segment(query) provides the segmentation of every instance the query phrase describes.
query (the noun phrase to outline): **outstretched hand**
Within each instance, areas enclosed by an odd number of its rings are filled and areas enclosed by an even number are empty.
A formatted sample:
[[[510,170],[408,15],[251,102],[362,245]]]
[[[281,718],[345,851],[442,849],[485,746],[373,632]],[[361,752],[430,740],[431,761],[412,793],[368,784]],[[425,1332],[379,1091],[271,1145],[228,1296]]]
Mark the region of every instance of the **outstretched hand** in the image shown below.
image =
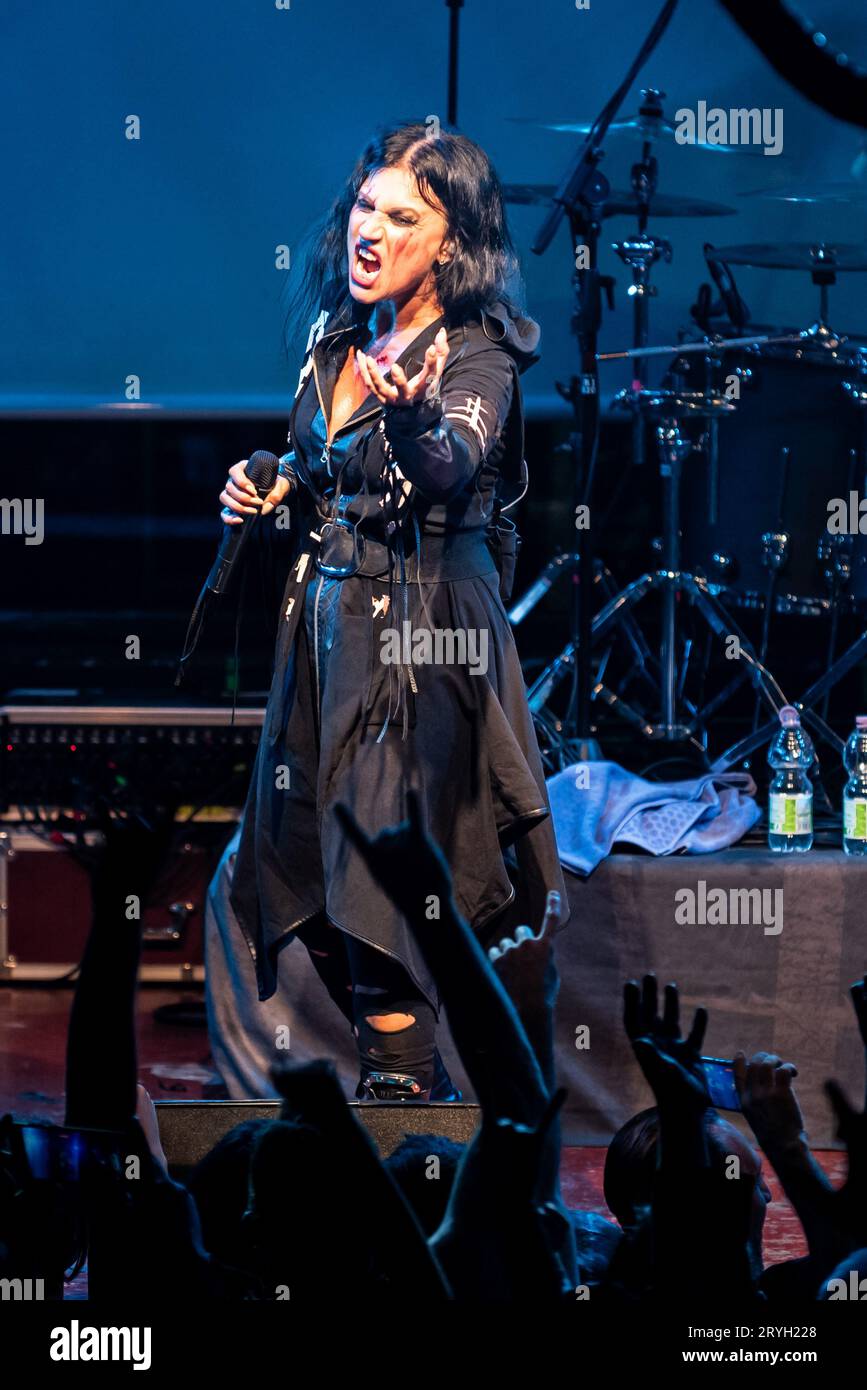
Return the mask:
[[[417,792],[410,790],[407,796],[408,819],[393,828],[385,828],[372,837],[361,828],[349,808],[340,802],[335,808],[335,814],[347,838],[363,858],[372,875],[405,916],[414,921],[423,920],[426,903],[432,898],[436,899],[439,916],[439,904],[451,897],[452,879],[449,868],[440,850],[424,828],[420,803]]]
[[[534,933],[528,925],[519,925],[512,936],[502,938],[498,944],[489,948],[488,957],[494,963],[510,951],[518,948],[526,942],[540,942],[551,929],[552,932],[560,921],[561,907],[561,897],[557,890],[549,890],[546,897],[546,903],[542,922],[538,932]]]
[[[679,996],[677,984],[665,985],[663,1013],[658,1013],[658,987],[655,975],[646,974],[640,987],[636,981],[628,981],[624,987],[624,1027],[636,1057],[661,1109],[685,1109],[701,1113],[711,1105],[706,1079],[700,1059],[708,1018],[705,1008],[696,1009],[690,1033],[682,1038],[679,1017]]]
[[[138,894],[143,900],[156,881],[170,849],[174,833],[174,802],[159,806],[136,806],[123,813],[114,813],[106,801],[101,800],[96,807],[96,818],[103,837],[103,847],[88,856],[86,863],[91,875],[93,909],[113,904],[118,895]]]
[[[382,404],[398,408],[414,404],[437,390],[449,352],[445,327],[438,331],[433,343],[427,349],[421,370],[412,378],[408,379],[402,368],[395,362],[391,369],[391,382],[387,381],[373,357],[359,351],[356,352],[356,360],[361,378],[368,389]]]
[[[778,1056],[760,1052],[748,1060],[741,1051],[734,1055],[733,1064],[735,1084],[744,1114],[762,1147],[772,1148],[792,1145],[805,1138],[803,1117],[792,1084],[798,1069],[791,1063],[783,1063]]]

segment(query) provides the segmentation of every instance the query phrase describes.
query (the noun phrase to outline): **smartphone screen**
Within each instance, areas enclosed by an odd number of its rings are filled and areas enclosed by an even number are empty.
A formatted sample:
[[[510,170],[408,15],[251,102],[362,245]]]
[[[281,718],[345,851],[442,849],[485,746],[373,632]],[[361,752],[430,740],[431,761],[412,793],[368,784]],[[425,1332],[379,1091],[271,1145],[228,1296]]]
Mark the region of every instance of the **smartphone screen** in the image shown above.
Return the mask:
[[[701,1057],[701,1061],[707,1081],[712,1104],[719,1109],[740,1111],[741,1107],[734,1080],[733,1064],[731,1060],[711,1057]]]
[[[109,1131],[34,1124],[22,1124],[18,1126],[31,1177],[38,1181],[77,1183],[94,1167],[119,1167],[122,1137]]]

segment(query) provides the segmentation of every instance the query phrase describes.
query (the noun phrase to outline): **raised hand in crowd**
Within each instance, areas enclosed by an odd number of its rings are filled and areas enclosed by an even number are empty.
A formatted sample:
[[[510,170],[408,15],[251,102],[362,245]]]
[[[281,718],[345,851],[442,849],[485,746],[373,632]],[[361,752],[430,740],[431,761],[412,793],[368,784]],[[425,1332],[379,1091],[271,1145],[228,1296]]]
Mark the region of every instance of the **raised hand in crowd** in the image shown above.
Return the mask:
[[[111,815],[107,806],[102,807],[100,821],[104,845],[91,860],[92,923],[76,986],[67,1038],[66,1094],[66,1124],[117,1130],[134,1117],[137,1105],[136,1085],[135,998],[141,943],[141,928],[146,898],[165,859],[173,833],[173,806],[146,808],[124,817]],[[93,1086],[93,1076],[101,1075],[101,1086]]]
[[[867,1110],[858,1110],[852,1105],[839,1083],[830,1079],[825,1088],[836,1118],[838,1137],[845,1143],[847,1154],[847,1176],[843,1186],[833,1193],[830,1206],[835,1224],[843,1238],[848,1242],[850,1251],[867,1246]]]
[[[81,1189],[89,1227],[89,1287],[92,1297],[111,1297],[120,1285],[145,1297],[157,1288],[195,1297],[218,1297],[238,1291],[239,1279],[219,1267],[202,1248],[195,1205],[189,1193],[168,1176],[155,1131],[155,1116],[137,1084],[135,1005],[143,910],[146,898],[164,860],[173,834],[173,805],[143,808],[125,816],[101,815],[104,846],[92,865],[93,919],[75,992],[68,1033],[66,1124],[115,1132],[120,1162],[98,1164]],[[148,1135],[136,1116],[142,1115]]]
[[[334,1170],[334,1184],[323,1192],[323,1200],[341,1208],[340,1224],[345,1258],[353,1260],[359,1279],[365,1267],[361,1252],[366,1252],[369,1282],[388,1281],[395,1287],[410,1287],[424,1299],[442,1300],[450,1296],[447,1282],[406,1199],[380,1159],[375,1144],[346,1102],[333,1064],[323,1059],[298,1066],[284,1060],[272,1068],[272,1081],[282,1097],[281,1121],[303,1127],[320,1138],[325,1158]]]
[[[659,1013],[657,980],[653,974],[646,974],[640,987],[636,981],[628,981],[624,987],[624,1028],[640,1066],[654,1094],[660,1112],[675,1116],[687,1114],[702,1115],[710,1106],[711,1102],[700,1058],[708,1017],[705,1008],[696,1009],[689,1034],[683,1038],[680,1027],[678,987],[672,983],[665,986],[663,1012]]]
[[[798,1072],[795,1066],[770,1053],[759,1052],[749,1060],[740,1051],[734,1057],[735,1082],[744,1117],[750,1125],[758,1143],[772,1165],[805,1233],[809,1253],[805,1259],[782,1262],[763,1271],[762,1288],[771,1300],[796,1297],[812,1297],[821,1277],[851,1250],[829,1219],[830,1182],[811,1153],[802,1115],[793,1084]]]
[[[410,792],[407,822],[369,837],[346,808],[337,808],[341,824],[377,879],[403,911],[437,983],[457,1048],[482,1107],[482,1127],[465,1152],[451,1195],[446,1219],[432,1242],[457,1297],[539,1297],[543,1290],[563,1294],[577,1283],[573,1230],[556,1185],[557,1140],[554,1124],[563,1096],[550,1097],[541,1070],[513,1005],[476,938],[454,905],[450,872],[442,854],[424,830],[418,799]],[[431,919],[425,910],[434,895],[439,916]]]
[[[652,1198],[651,1286],[655,1297],[683,1297],[687,1292],[712,1298],[756,1296],[756,1275],[750,1255],[751,1218],[757,1175],[742,1170],[740,1154],[720,1154],[710,1140],[708,1118],[715,1116],[700,1056],[708,1021],[706,1009],[696,1009],[688,1035],[681,1032],[679,993],[675,983],[665,986],[663,1010],[659,1013],[657,979],[648,973],[640,984],[631,980],[624,986],[624,1026],[636,1057],[655,1097],[659,1116],[657,1171]]]
[[[850,997],[856,1017],[860,1035],[865,1051],[865,1107],[867,1107],[867,974],[862,979],[854,982],[850,988]]]

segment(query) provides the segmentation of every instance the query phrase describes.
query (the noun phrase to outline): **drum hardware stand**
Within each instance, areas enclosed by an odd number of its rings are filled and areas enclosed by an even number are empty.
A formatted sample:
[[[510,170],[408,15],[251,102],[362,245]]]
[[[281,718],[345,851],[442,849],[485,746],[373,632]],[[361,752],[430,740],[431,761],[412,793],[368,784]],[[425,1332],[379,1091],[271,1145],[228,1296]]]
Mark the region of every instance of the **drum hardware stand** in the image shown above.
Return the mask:
[[[807,725],[842,758],[845,744],[827,724],[824,717],[830,692],[843,678],[867,656],[867,628],[829,668],[825,673],[806,690],[799,700],[793,702]],[[712,771],[724,771],[743,759],[772,736],[777,726],[771,720],[725,751],[713,764]],[[819,543],[819,557],[824,560],[827,555],[836,582],[841,586],[847,581],[851,570],[848,536],[828,536],[827,543],[823,536]],[[867,388],[859,383],[844,382],[843,387],[850,399],[860,408],[867,408]],[[858,451],[853,451],[853,467],[858,468]],[[812,707],[822,701],[822,714]],[[832,633],[835,645],[837,628],[833,622]],[[862,459],[867,453],[867,445],[862,450]],[[843,545],[835,546],[834,541],[842,541]]]
[[[828,644],[828,668],[833,669],[839,626],[839,598],[851,579],[854,537],[847,535],[826,534],[820,537],[817,548],[817,557],[823,568],[825,580],[830,592],[831,619]],[[863,381],[842,382],[843,389],[851,403],[861,411],[861,449],[850,449],[850,466],[848,480],[848,493],[856,489],[859,471],[863,480],[865,473],[863,460],[867,462],[867,383]],[[820,717],[827,722],[829,709],[830,686],[823,695]]]
[[[762,663],[766,660],[770,636],[770,626],[774,608],[775,595],[780,575],[788,563],[791,541],[791,536],[784,528],[785,502],[788,480],[791,451],[790,446],[784,446],[781,450],[780,485],[777,512],[778,519],[775,529],[763,532],[761,536],[762,564],[768,574],[762,617],[762,628],[759,653]],[[758,696],[755,701],[752,725],[754,731],[758,727],[761,707]]]
[[[519,625],[537,605],[562,575],[571,575],[577,568],[581,559],[577,553],[560,553],[548,561],[529,589],[509,608],[507,616],[513,626]],[[602,572],[602,563],[597,561],[595,566],[594,583],[599,583]]]
[[[845,744],[825,722],[819,713],[812,708],[828,692],[867,656],[867,629],[838,660],[798,699],[790,702],[801,713],[802,720],[842,758]],[[778,727],[775,720],[771,720],[726,750],[712,765],[711,771],[726,771],[772,737]]]
[[[761,537],[762,563],[768,574],[762,617],[762,625],[759,652],[759,657],[762,662],[766,661],[769,644],[771,619],[774,611],[774,601],[780,575],[788,563],[791,538],[790,534],[784,530],[781,518],[775,530],[763,532]],[[755,699],[752,727],[757,729],[761,708],[759,697]],[[784,448],[782,452],[788,457],[789,449]],[[782,508],[778,516],[782,517]]]
[[[553,693],[562,680],[574,672],[574,644],[570,640],[557,656],[550,662],[528,688],[528,702],[533,717],[541,717]],[[508,615],[513,626],[520,622],[561,574],[574,573],[581,561],[578,554],[556,556],[545,568],[535,583],[510,611]],[[658,690],[658,665],[640,627],[631,615],[627,613],[623,626],[624,634],[632,652],[632,665],[627,680],[646,679]],[[598,586],[607,603],[617,592],[613,575],[598,557],[594,565],[594,585]],[[613,641],[606,650],[595,672],[592,699],[600,695],[610,705],[617,703],[618,697],[602,684],[602,676],[613,646]]]
[[[867,628],[841,656],[829,666],[825,673],[807,689],[799,700],[793,702],[801,714],[804,722],[841,757],[845,746],[844,741],[838,737],[825,721],[830,691],[867,656]],[[834,535],[827,538],[821,537],[819,544],[819,558],[824,561],[827,557],[834,580],[841,588],[851,575],[851,537]],[[712,770],[726,770],[750,754],[774,733],[776,725],[771,721],[730,747],[714,762]],[[843,382],[843,389],[854,405],[863,411],[862,442],[861,451],[852,450],[853,476],[861,467],[862,477],[867,459],[867,385],[863,381]],[[832,622],[832,636],[836,645],[837,624]],[[822,714],[812,708],[821,701]]]
[[[830,625],[828,638],[827,663],[829,669],[833,664],[838,639],[840,599],[851,577],[852,561],[851,537],[842,535],[825,535],[820,538],[817,548],[817,557],[823,568],[823,574],[830,594]],[[821,707],[821,718],[827,722],[830,696],[830,688],[824,695]]]
[[[575,308],[571,320],[580,356],[580,376],[573,376],[566,391],[560,391],[572,404],[575,427],[569,440],[572,447],[575,507],[590,505],[598,447],[600,415],[599,396],[598,338],[601,316],[601,286],[597,260],[599,236],[610,185],[598,167],[603,156],[602,143],[640,71],[663,37],[677,6],[677,0],[666,0],[625,76],[596,119],[554,194],[552,210],[547,214],[531,247],[538,256],[547,250],[565,215],[569,222],[572,249],[580,244],[588,249],[587,264],[582,268],[576,256],[572,278]],[[575,655],[573,685],[562,745],[565,753],[577,755],[577,760],[600,759],[601,749],[591,734],[592,664],[592,593],[594,572],[592,527],[584,531],[572,607],[572,644]]]
[[[652,408],[658,417],[656,449],[673,453],[671,460],[661,459],[660,468],[666,502],[666,536],[657,547],[663,554],[663,568],[644,574],[607,603],[591,623],[591,641],[599,640],[612,624],[632,621],[632,609],[648,593],[659,588],[663,593],[663,621],[665,637],[660,665],[652,655],[641,662],[640,675],[649,676],[662,669],[657,694],[662,704],[662,723],[654,724],[621,697],[597,682],[592,694],[650,739],[688,738],[704,752],[704,744],[694,736],[748,678],[776,712],[775,698],[785,703],[784,693],[718,598],[707,579],[680,571],[679,479],[682,462],[696,445],[680,436],[678,414],[684,419],[705,418],[707,427],[702,440],[712,465],[715,459],[719,416],[734,412],[734,403],[699,392],[647,391],[642,392],[645,412]],[[676,603],[681,590],[698,607],[708,626],[708,644],[736,634],[750,670],[741,670],[712,700],[698,707],[682,698],[687,667],[676,672]],[[705,341],[648,348],[640,346],[598,354],[598,362],[703,353],[711,364],[719,347],[750,347],[760,343],[796,345],[804,341],[802,332],[783,335],[751,335],[738,339]],[[530,688],[530,699],[542,707],[563,669],[575,661],[571,642]],[[638,392],[623,391],[614,401],[636,412]],[[731,565],[730,558],[720,554],[713,558],[722,572]],[[664,419],[667,400],[676,418]],[[682,710],[689,717],[678,723],[676,709]],[[711,494],[711,505],[715,513],[717,503]]]
[[[597,255],[604,205],[611,186],[596,166],[602,157],[600,144],[607,122],[599,133],[589,136],[579,160],[558,191],[555,210],[532,249],[539,254],[547,247],[565,211],[568,215],[572,246],[586,246],[588,265],[574,270],[572,278],[575,300],[571,323],[579,347],[581,375],[572,377],[567,387],[557,383],[558,392],[572,405],[575,426],[570,436],[574,484],[574,515],[580,506],[590,506],[599,436],[599,402],[596,348],[601,317],[601,291],[610,295],[610,282],[604,286],[598,270]],[[590,709],[592,673],[589,662],[572,664],[573,685],[568,714],[558,735],[564,762],[598,760],[602,752],[591,734]],[[573,584],[571,627],[573,647],[583,643],[589,651],[595,566],[590,527],[583,534],[577,565],[571,569]]]
[[[664,345],[642,349],[628,348],[597,354],[597,363],[620,361],[638,357],[647,358],[664,357],[671,358],[699,352],[708,353],[708,340],[693,343],[689,342]],[[806,331],[781,335],[753,335],[732,339],[727,339],[714,335],[710,345],[715,349],[723,349],[727,351],[732,348],[782,344],[795,345],[804,343]]]
[[[628,395],[640,397],[638,404],[647,417],[656,420],[656,442],[663,488],[663,568],[643,575],[612,598],[596,616],[591,625],[592,639],[599,640],[624,621],[625,616],[649,593],[659,591],[662,599],[662,630],[660,650],[662,718],[653,724],[625,701],[619,699],[613,709],[640,730],[649,739],[671,741],[689,740],[704,751],[704,745],[696,736],[706,723],[709,707],[684,719],[683,680],[677,677],[677,607],[680,594],[686,594],[718,641],[737,636],[742,658],[750,666],[750,678],[774,715],[788,701],[775,679],[756,656],[748,639],[709,588],[707,581],[680,569],[680,480],[683,463],[696,445],[681,433],[681,422],[691,418],[708,418],[733,412],[733,403],[705,394],[644,391]],[[634,409],[636,402],[626,400],[623,392],[623,403]]]
[[[779,246],[740,246],[719,248],[705,244],[705,258],[713,274],[713,262],[725,271],[733,264],[770,269],[809,270],[812,282],[819,290],[819,315],[817,320],[799,335],[802,343],[835,354],[847,340],[832,329],[828,322],[829,288],[836,283],[839,269],[858,271],[867,270],[867,264],[849,258],[845,253],[849,248],[842,248],[844,254],[841,259],[840,250],[835,246],[821,241],[806,248]],[[768,337],[767,342],[776,341]]]
[[[658,292],[650,283],[650,275],[653,265],[661,258],[668,264],[672,259],[672,245],[667,239],[654,236],[647,231],[650,203],[656,191],[658,175],[658,161],[652,153],[652,139],[644,139],[641,160],[632,165],[631,186],[638,200],[638,230],[635,234],[611,245],[614,252],[630,272],[632,282],[627,292],[633,302],[633,348],[645,347],[649,341],[650,301]],[[662,101],[666,93],[654,88],[642,89],[641,115],[661,122],[664,118]],[[632,461],[635,466],[643,466],[645,459],[644,419],[637,411],[633,418]],[[635,358],[633,373],[635,380],[641,384],[644,380],[647,363],[640,357]]]
[[[508,611],[507,616],[513,628],[521,623],[561,576],[574,574],[580,564],[580,553],[574,552],[555,555],[545,566],[535,581],[519,600]],[[637,669],[654,665],[654,657],[638,624],[630,619],[625,629]],[[594,585],[599,587],[606,600],[611,598],[617,591],[613,574],[602,560],[597,558],[594,563]],[[559,657],[546,668],[546,673],[551,671],[558,660],[567,665],[566,657],[571,653],[571,642]],[[550,689],[556,684],[556,679]]]
[[[594,740],[590,739],[590,704],[598,697],[643,728],[646,722],[593,674],[590,663],[574,659],[582,641],[587,651],[593,645],[588,574],[595,575],[589,530],[583,533],[581,549],[571,570],[577,578],[576,595],[578,602],[570,641],[528,690],[531,711],[538,714],[561,679],[570,673],[574,682],[572,702],[576,707],[573,743],[583,759]],[[628,291],[633,300],[633,347],[637,350],[647,346],[650,320],[650,301],[657,293],[650,283],[651,268],[661,258],[670,263],[672,256],[671,242],[647,233],[650,202],[657,188],[658,162],[652,154],[652,137],[643,142],[641,159],[631,167],[631,185],[639,201],[637,234],[612,244],[614,251],[631,272],[632,282]],[[586,457],[576,467],[575,476],[584,482],[583,492],[578,488],[576,506],[590,503],[598,435],[598,355],[596,349],[600,316],[597,308],[588,321],[587,309],[579,308],[572,321],[581,347],[584,376],[580,385],[574,376],[567,388],[557,383],[558,392],[573,405],[579,427],[573,437],[573,453],[587,437],[580,421],[586,407],[581,397],[592,372],[594,390],[592,461],[588,467]],[[635,657],[631,678],[647,675],[654,661],[648,645],[631,614],[624,614],[624,630]],[[663,120],[662,98],[665,94],[654,88],[642,89],[642,113],[650,122]],[[645,420],[638,408],[633,412],[632,463],[643,465]],[[588,223],[563,201],[569,212],[574,244],[587,237]],[[595,295],[598,307],[600,289],[605,292],[609,309],[613,308],[613,279],[596,275]],[[589,262],[595,267],[600,226],[593,222],[588,240]],[[640,379],[645,365],[638,356],[633,372]],[[580,270],[574,275],[580,305],[582,295]],[[602,153],[586,150],[582,160],[596,160]],[[519,607],[520,615],[529,610],[524,607],[525,599]],[[587,555],[587,569],[581,557]],[[599,134],[600,142],[608,123]]]
[[[532,584],[507,612],[509,621],[514,628],[523,621],[560,578],[574,574],[580,564],[580,553],[558,553],[547,563]],[[654,656],[639,626],[633,619],[626,623],[626,635],[638,667],[654,666]],[[617,592],[614,576],[603,560],[597,558],[594,563],[594,586],[598,586],[606,601]],[[556,660],[564,660],[571,651],[570,643]],[[554,662],[545,671],[551,670]]]
[[[819,289],[819,318],[803,333],[805,338],[829,351],[836,351],[845,340],[833,331],[827,322],[829,309],[829,287],[837,283],[833,260],[834,254],[833,249],[820,244],[812,252],[817,263],[817,267],[811,271],[811,280]],[[827,259],[828,264],[820,264]]]
[[[830,624],[828,642],[827,665],[831,667],[834,661],[839,629],[840,599],[852,576],[853,550],[854,537],[847,535],[833,535],[826,532],[821,536],[817,546],[817,558],[823,569],[823,575],[830,594]],[[849,452],[850,465],[848,479],[848,494],[855,490],[859,466],[859,449],[852,448]],[[829,709],[830,689],[823,698],[820,717],[827,722]],[[844,383],[844,388],[856,404],[867,404],[867,392],[863,402],[857,392],[852,393],[849,383]],[[861,422],[863,435],[866,418],[862,415]]]
[[[639,213],[639,230],[636,235],[613,245],[615,252],[631,270],[632,282],[628,292],[633,298],[633,335],[635,348],[646,347],[649,331],[649,301],[657,292],[649,283],[651,269],[658,259],[672,260],[669,241],[646,234],[647,208],[646,200]],[[576,644],[574,636],[529,688],[528,695],[531,711],[538,715],[561,680],[568,675],[580,681],[580,675],[574,659]],[[508,615],[514,624],[520,621],[558,576],[548,577],[554,566],[564,566],[559,572],[571,572],[580,576],[581,554],[566,557],[557,557]],[[635,661],[628,675],[630,680],[651,674],[656,662],[636,620],[628,612],[624,617],[624,631]],[[632,187],[646,199],[652,196],[656,183],[657,161],[651,157],[649,142],[644,145],[643,160],[632,167]],[[620,697],[602,683],[597,672],[591,679],[590,702],[600,698],[612,708],[619,708],[624,717],[643,728],[646,721],[621,703]],[[636,465],[644,464],[644,420],[639,409],[633,411],[632,462]],[[610,277],[599,277],[599,285],[606,293],[609,308],[613,308]],[[610,570],[602,566],[606,580],[602,587],[609,599],[614,591]],[[567,389],[557,382],[558,392],[567,400],[573,400],[574,378]],[[594,585],[600,577],[599,562],[594,561]],[[639,359],[635,367],[635,375],[640,378],[642,365]],[[646,94],[658,100],[660,94],[648,88]],[[589,543],[585,531],[582,548]]]
[[[653,266],[659,258],[670,264],[672,257],[671,242],[654,236],[643,230],[612,245],[614,252],[630,270],[632,282],[627,292],[633,298],[633,346],[646,347],[648,339],[650,299],[656,296],[656,288],[650,284],[650,274]],[[636,410],[633,429],[633,463],[641,466],[644,462],[644,421],[640,413]],[[643,383],[646,364],[641,358],[635,358],[634,377],[638,384]],[[646,209],[644,211],[641,221],[646,222]]]

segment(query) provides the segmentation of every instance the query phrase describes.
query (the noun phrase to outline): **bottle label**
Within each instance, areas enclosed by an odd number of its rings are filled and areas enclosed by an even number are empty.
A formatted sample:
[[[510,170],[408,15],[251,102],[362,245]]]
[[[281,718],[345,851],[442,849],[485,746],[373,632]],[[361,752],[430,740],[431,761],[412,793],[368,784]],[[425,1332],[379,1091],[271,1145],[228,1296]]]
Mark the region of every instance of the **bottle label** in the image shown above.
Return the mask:
[[[844,837],[848,839],[867,840],[867,799],[861,798],[847,798],[844,802]]]
[[[811,833],[813,828],[812,807],[812,793],[787,794],[783,793],[772,793],[769,798],[769,833],[786,835]]]

